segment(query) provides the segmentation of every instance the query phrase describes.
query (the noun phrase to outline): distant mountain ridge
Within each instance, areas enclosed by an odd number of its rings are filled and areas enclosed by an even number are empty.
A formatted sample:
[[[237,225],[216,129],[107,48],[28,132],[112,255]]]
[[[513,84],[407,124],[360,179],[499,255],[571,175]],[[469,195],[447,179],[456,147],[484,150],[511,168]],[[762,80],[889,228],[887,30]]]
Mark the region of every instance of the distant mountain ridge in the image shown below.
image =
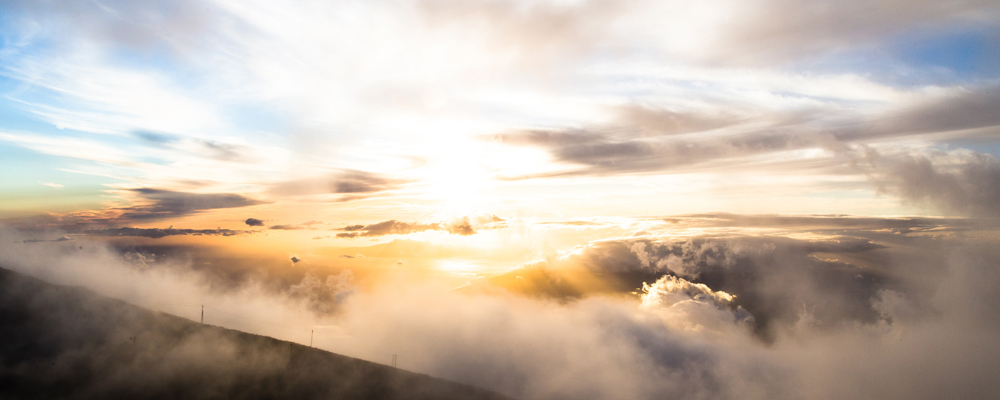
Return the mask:
[[[82,288],[59,286],[0,268],[0,399],[60,398],[65,399],[132,398],[155,399],[469,399],[508,399],[489,391],[271,338],[198,323],[100,296]]]

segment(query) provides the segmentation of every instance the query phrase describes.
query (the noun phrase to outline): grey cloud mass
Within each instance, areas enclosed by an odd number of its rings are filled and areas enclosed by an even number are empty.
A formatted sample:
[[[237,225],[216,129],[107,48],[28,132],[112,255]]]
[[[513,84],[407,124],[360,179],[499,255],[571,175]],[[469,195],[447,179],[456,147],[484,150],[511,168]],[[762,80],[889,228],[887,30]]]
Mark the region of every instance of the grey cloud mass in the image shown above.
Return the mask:
[[[478,229],[496,229],[506,227],[505,220],[495,215],[488,214],[474,217],[463,217],[449,222],[433,223],[409,223],[396,220],[390,220],[368,225],[350,225],[334,230],[345,231],[335,236],[339,238],[372,237],[390,235],[401,235],[431,230],[442,230],[452,234],[466,236],[476,234]]]
[[[264,221],[259,219],[253,218],[249,218],[245,220],[245,224],[249,226],[262,226],[264,225]]]
[[[337,237],[343,238],[358,237],[371,237],[388,235],[393,234],[406,234],[430,230],[439,230],[443,228],[440,225],[435,223],[430,224],[410,223],[394,220],[390,220],[360,227],[357,225],[348,226],[341,229],[349,232],[342,233],[338,233]]]
[[[922,204],[928,204],[947,213],[952,214],[995,219],[1000,218],[1000,162],[992,155],[974,153],[960,158],[957,162],[951,165],[935,165],[930,159],[921,156],[904,158],[888,164],[884,169],[885,173],[878,182],[888,191],[899,195],[906,201]]]
[[[121,213],[118,219],[126,221],[133,220],[153,220],[178,217],[212,209],[235,208],[264,204],[264,202],[236,194],[216,193],[205,194],[180,192],[153,188],[141,188],[128,190],[138,195],[145,204],[141,204],[117,209]]]
[[[5,224],[23,229],[36,229],[43,228],[56,229],[72,232],[122,227],[127,225],[150,222],[187,216],[210,210],[219,209],[248,207],[268,203],[241,195],[228,193],[195,193],[149,188],[127,189],[122,191],[135,196],[129,199],[134,205],[122,207],[112,207],[97,211],[86,211],[58,214],[51,214],[4,220]],[[251,218],[244,222],[251,226],[257,219]]]
[[[0,265],[62,283],[82,286],[136,301],[163,302],[180,292],[202,297],[266,322],[277,315],[301,316],[289,326],[337,326],[335,340],[317,342],[317,346],[350,344],[400,354],[409,369],[495,390],[512,397],[527,399],[573,398],[578,399],[833,399],[874,397],[889,399],[988,398],[1000,388],[994,373],[1000,366],[1000,315],[994,305],[1000,283],[995,261],[1000,254],[993,238],[883,232],[844,229],[843,236],[824,235],[810,239],[749,235],[730,230],[726,235],[686,238],[652,237],[600,240],[548,261],[545,269],[553,279],[573,277],[556,273],[571,268],[591,270],[608,280],[648,270],[635,295],[587,296],[555,302],[522,297],[469,294],[411,283],[367,291],[356,289],[350,274],[307,275],[299,281],[286,283],[281,295],[269,295],[249,280],[245,289],[209,287],[197,273],[158,258],[159,268],[137,270],[115,253],[101,253],[96,245],[80,251],[72,242],[23,243],[19,236],[0,230]],[[311,314],[322,315],[336,308],[337,319],[312,319]],[[527,267],[515,272],[526,281],[534,279]],[[240,330],[268,329],[255,322]],[[284,326],[267,332],[286,336]],[[794,232],[812,238],[809,229]],[[311,313],[292,312],[305,306]]]
[[[294,196],[328,194],[343,194],[342,198],[348,200],[362,199],[380,192],[395,190],[408,181],[400,179],[394,179],[377,173],[355,170],[346,170],[324,177],[295,180],[277,184],[271,188],[270,193],[279,196]]]
[[[623,173],[680,171],[691,168],[729,167],[749,157],[784,151],[812,148],[823,148],[838,154],[849,152],[854,146],[881,139],[906,137],[966,130],[1000,127],[1000,86],[990,85],[934,97],[881,114],[866,116],[845,114],[842,110],[809,109],[790,114],[780,114],[764,109],[750,109],[751,116],[736,117],[701,113],[681,113],[635,105],[621,108],[617,122],[609,126],[559,129],[530,129],[494,135],[490,138],[509,145],[534,146],[546,149],[558,160],[579,168],[539,176],[562,175],[602,175]],[[844,164],[843,160],[829,159],[827,165]]]
[[[224,229],[190,229],[166,228],[141,228],[123,227],[121,228],[95,229],[82,231],[82,233],[93,236],[121,236],[146,237],[156,239],[169,236],[184,235],[191,235],[198,236],[202,235],[215,236],[232,236],[243,235],[253,233],[253,231],[247,231]]]
[[[307,229],[304,227],[296,225],[285,224],[283,225],[273,225],[269,227],[268,228],[268,229],[273,230],[296,230]]]
[[[969,229],[982,222],[963,218],[932,218],[906,217],[888,218],[839,215],[754,215],[723,213],[706,213],[674,216],[663,218],[663,221],[681,226],[718,227],[753,227],[764,228],[809,229],[816,231],[859,230],[867,230],[871,231],[884,230],[903,233],[922,231],[945,231]]]
[[[267,228],[273,230],[294,230],[313,229],[317,229],[315,226],[323,223],[323,221],[317,220],[311,220],[298,224],[285,224],[273,225]]]

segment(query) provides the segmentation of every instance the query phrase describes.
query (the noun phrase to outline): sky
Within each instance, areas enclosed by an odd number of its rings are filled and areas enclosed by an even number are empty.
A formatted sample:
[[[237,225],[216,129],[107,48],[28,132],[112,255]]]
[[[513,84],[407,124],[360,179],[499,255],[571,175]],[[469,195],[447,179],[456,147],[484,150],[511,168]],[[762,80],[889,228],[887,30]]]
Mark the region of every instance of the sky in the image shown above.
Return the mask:
[[[936,295],[998,257],[988,249],[1000,235],[1000,4],[995,1],[585,0],[167,1],[0,1],[0,8],[0,223],[12,242],[5,264],[23,272],[40,271],[30,255],[42,249],[96,246],[124,266],[184,271],[210,287],[261,291],[295,299],[320,316],[340,313],[361,332],[404,329],[362,319],[344,300],[352,296],[413,333],[410,353],[439,348],[431,338],[456,322],[434,313],[442,325],[425,328],[388,304],[386,285],[420,286],[398,295],[408,299],[460,288],[483,298],[427,301],[455,302],[508,311],[515,326],[551,317],[560,321],[545,341],[582,325],[578,348],[601,348],[624,365],[660,338],[697,354],[688,331],[718,313],[666,328],[624,317],[641,344],[599,342],[629,300],[650,310],[678,292],[735,318],[742,328],[720,327],[724,354],[743,341],[789,342],[822,355],[838,343],[866,343],[850,325],[874,335],[893,335],[892,322],[962,309],[962,301]],[[698,397],[714,386],[702,380],[691,393],[653,384],[673,361],[643,357],[629,392],[559,387],[557,377],[537,383],[530,375],[557,361],[513,359],[499,369],[463,367],[461,353],[419,357],[421,370],[524,398],[587,397],[656,398],[665,393]],[[936,392],[884,387],[861,393],[840,393],[817,375],[789,387],[753,389],[763,397],[831,394],[889,398]],[[781,346],[771,354],[763,347],[737,357],[744,367],[760,356],[779,366],[771,378],[810,365]],[[90,278],[37,272],[42,276],[141,302]],[[494,335],[467,305],[454,314],[470,316],[469,335]],[[512,330],[492,345],[546,347]],[[814,343],[798,328],[815,313],[826,331]],[[950,336],[936,322],[915,328],[917,341]],[[539,298],[582,299],[583,305],[539,306]],[[849,361],[830,356],[829,376],[850,370]],[[595,305],[587,299],[611,294],[633,298]],[[775,275],[792,265],[809,265],[813,272]],[[747,377],[738,368],[698,376]],[[905,273],[908,263],[920,263],[924,278]],[[884,365],[906,364],[890,348]],[[479,354],[482,343],[470,340],[465,355]],[[758,279],[740,283],[735,265]],[[918,311],[893,319],[903,304]],[[567,372],[569,377],[590,376],[595,370]],[[729,333],[748,329],[753,339]],[[496,295],[491,285],[517,296]],[[962,325],[976,319],[959,312]]]

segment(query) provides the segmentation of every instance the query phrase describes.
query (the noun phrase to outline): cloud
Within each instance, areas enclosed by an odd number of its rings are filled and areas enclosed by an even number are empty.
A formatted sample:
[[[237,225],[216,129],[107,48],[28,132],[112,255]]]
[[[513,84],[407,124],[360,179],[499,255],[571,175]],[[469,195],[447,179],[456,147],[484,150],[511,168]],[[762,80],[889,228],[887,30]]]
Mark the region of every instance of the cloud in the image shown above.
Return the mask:
[[[321,315],[327,315],[335,313],[351,295],[357,291],[355,279],[351,270],[345,270],[336,275],[327,275],[324,281],[314,273],[310,272],[297,284],[291,286],[288,291],[291,297],[305,299],[310,310]],[[299,262],[293,256],[293,262]]]
[[[706,331],[723,332],[740,327],[751,327],[755,324],[753,316],[741,307],[733,305],[734,296],[722,291],[714,291],[704,284],[697,284],[672,276],[663,276],[652,284],[643,284],[642,307],[662,313],[665,320],[680,321],[684,329]]]
[[[316,229],[314,225],[322,224],[324,221],[316,220],[311,220],[297,225],[293,224],[283,224],[275,225],[268,227],[268,229],[275,230],[295,230]]]
[[[338,234],[337,237],[353,237],[357,236],[366,237],[381,236],[393,234],[406,234],[431,230],[439,230],[443,228],[438,224],[431,224],[409,223],[393,220],[385,221],[365,226],[362,228],[356,228],[356,226],[348,226],[343,230],[356,231],[346,234],[351,236],[340,236],[345,234]]]
[[[275,230],[295,230],[308,229],[306,228],[301,226],[295,225],[291,225],[285,224],[287,225],[275,225],[268,227],[268,229]]]
[[[535,223],[542,225],[556,225],[579,226],[599,226],[606,225],[605,223],[589,221],[579,221],[576,220],[572,221],[548,221]]]
[[[249,218],[245,220],[246,225],[251,226],[262,226],[264,225],[264,221],[259,219],[253,218]]]
[[[390,178],[377,173],[357,170],[342,170],[342,171],[328,176],[295,180],[279,183],[272,186],[269,193],[279,196],[297,196],[327,194],[341,194],[344,199],[360,199],[381,192],[390,191],[401,187],[407,180]]]
[[[801,254],[811,241],[745,237],[692,240],[688,250],[703,275],[716,268],[726,267],[730,276],[780,299],[794,315],[765,343],[747,326],[750,316],[735,308],[755,290],[732,291],[719,284],[662,275],[638,297],[597,296],[562,302],[501,295],[467,295],[423,281],[387,282],[368,288],[350,285],[344,274],[313,274],[276,292],[253,284],[224,290],[207,285],[201,275],[165,259],[159,268],[135,269],[97,243],[81,250],[70,243],[23,244],[20,236],[0,230],[0,264],[58,283],[84,287],[162,310],[179,292],[192,299],[193,308],[171,311],[198,319],[198,303],[283,327],[206,312],[206,319],[248,332],[305,341],[309,334],[287,326],[315,328],[317,347],[354,356],[374,358],[373,351],[399,355],[403,368],[495,390],[516,398],[640,399],[667,398],[831,399],[844,398],[929,399],[955,395],[965,398],[985,398],[1000,388],[993,375],[1000,351],[995,339],[1000,330],[1000,318],[990,300],[1000,295],[1000,275],[993,264],[1000,255],[992,239],[883,235],[894,240],[892,248],[864,251],[875,263],[868,267],[886,274],[871,291],[839,284],[837,271],[850,268],[841,263],[804,263]],[[609,263],[631,252],[642,269],[637,243],[646,243],[642,250],[654,266],[654,243],[637,240],[601,248],[601,254],[579,253]],[[833,319],[828,310],[846,307],[845,298],[864,303],[872,317],[861,321],[846,314]],[[333,307],[335,316],[325,315],[324,307]],[[744,263],[746,256],[761,264]],[[822,249],[837,248],[831,241]]]
[[[145,144],[160,148],[177,150],[181,152],[198,154],[216,160],[230,162],[247,162],[251,160],[252,148],[245,146],[213,140],[187,137],[141,130],[130,132],[134,136],[142,140]]]
[[[464,217],[460,219],[443,225],[442,225],[449,233],[454,234],[465,236],[472,235],[476,233],[476,231],[470,222],[468,217]]]
[[[198,236],[202,235],[211,236],[233,236],[250,234],[254,231],[247,231],[224,229],[187,229],[165,228],[141,228],[124,227],[120,228],[94,229],[81,231],[82,233],[93,236],[119,236],[146,237],[156,239],[169,236],[186,235],[191,235]]]
[[[26,239],[21,242],[26,243],[32,243],[53,242],[58,242],[69,241],[73,240],[73,239],[67,236],[62,236],[55,239]]]
[[[42,183],[42,185],[50,187],[54,189],[60,190],[64,188],[64,186],[60,184],[54,183]]]
[[[335,235],[339,238],[372,237],[390,235],[401,235],[432,230],[442,230],[452,234],[464,236],[476,234],[478,229],[498,229],[507,227],[505,220],[492,214],[485,214],[474,216],[465,216],[447,222],[435,223],[408,223],[395,220],[390,220],[368,225],[350,225],[334,230],[346,231]]]
[[[955,230],[966,229],[976,224],[978,221],[962,218],[886,217],[872,217],[845,215],[752,215],[725,213],[705,213],[674,216],[663,218],[663,221],[681,226],[714,227],[751,227],[818,230],[889,230],[902,233],[930,230]]]
[[[580,131],[575,129],[564,132],[545,132],[535,131],[510,133],[498,136],[504,143],[533,145],[545,148],[561,163],[580,166],[572,170],[536,175],[541,176],[602,175],[622,173],[660,171],[692,166],[699,163],[714,162],[817,145],[819,140],[809,135],[798,135],[790,133],[768,132],[758,132],[701,138],[685,137],[650,138],[636,137],[637,130],[624,134],[610,134],[599,131]]]
[[[868,300],[890,279],[883,270],[870,268],[865,260],[871,257],[885,257],[889,248],[864,237],[837,236],[816,240],[797,240],[788,238],[743,236],[727,237],[703,236],[677,240],[644,237],[595,241],[560,256],[549,256],[546,260],[528,264],[506,274],[475,283],[469,290],[485,290],[494,285],[515,293],[536,297],[566,299],[613,293],[618,294],[640,291],[650,282],[661,280],[666,275],[684,279],[688,283],[735,295],[734,305],[742,307],[754,317],[754,330],[764,339],[769,340],[780,330],[797,323],[802,306],[809,308],[818,326],[828,328],[846,320],[870,322],[877,318]],[[670,283],[684,288],[687,283]],[[851,231],[856,236],[862,231]]]
[[[147,188],[129,189],[128,192],[139,196],[141,204],[133,206],[113,209],[121,213],[114,220],[121,221],[157,220],[185,216],[203,211],[215,209],[248,207],[267,203],[236,194],[216,193],[207,194],[180,192],[161,189]]]
[[[1000,217],[1000,204],[997,200],[1000,196],[1000,162],[994,156],[980,153],[957,154],[957,159],[945,160],[937,165],[925,156],[907,156],[895,161],[890,161],[880,170],[885,172],[875,180],[884,190],[898,195],[906,201],[918,204],[929,205],[948,214],[995,219]]]
[[[917,100],[888,102],[886,107],[868,114],[847,112],[839,107],[821,105],[793,111],[783,111],[750,104],[743,105],[715,104],[712,109],[739,108],[741,116],[717,115],[711,111],[683,112],[653,110],[641,105],[618,106],[627,111],[617,112],[611,122],[559,128],[513,130],[490,136],[490,140],[510,145],[538,147],[546,150],[565,168],[508,179],[587,175],[607,175],[646,172],[679,172],[693,169],[710,170],[728,170],[736,165],[751,164],[761,169],[761,161],[775,154],[807,149],[823,149],[831,154],[809,163],[799,156],[788,159],[775,158],[773,165],[763,165],[766,171],[795,169],[802,173],[827,172],[839,167],[839,173],[859,173],[845,168],[850,161],[849,157],[836,157],[852,152],[854,147],[875,140],[898,139],[969,130],[973,131],[1000,126],[999,108],[1000,85],[985,85],[965,90],[944,90],[939,93],[920,96]]]

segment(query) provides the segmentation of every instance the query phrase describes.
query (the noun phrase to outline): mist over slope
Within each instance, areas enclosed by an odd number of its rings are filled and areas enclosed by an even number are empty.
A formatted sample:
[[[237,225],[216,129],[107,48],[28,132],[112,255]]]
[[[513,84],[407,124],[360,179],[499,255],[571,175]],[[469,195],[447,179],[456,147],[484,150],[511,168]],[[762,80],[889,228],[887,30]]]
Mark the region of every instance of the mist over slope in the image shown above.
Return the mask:
[[[191,399],[214,398],[239,399],[311,399],[502,399],[506,397],[485,390],[446,381],[267,337],[197,323],[178,317],[148,310],[116,300],[101,297],[85,289],[53,285],[0,268],[0,363],[0,397],[7,399],[30,398],[96,399],[101,398]]]
[[[221,325],[300,343],[309,341],[309,329],[316,328],[316,348],[376,361],[350,349],[375,349],[400,355],[406,369],[526,399],[824,399],[869,398],[894,399],[989,398],[1000,390],[994,371],[1000,369],[1000,269],[997,227],[976,221],[855,218],[836,216],[791,217],[697,216],[688,225],[726,225],[680,233],[673,222],[649,224],[631,234],[614,234],[570,248],[478,284],[483,290],[454,290],[454,286],[413,278],[407,265],[397,266],[398,279],[388,276],[364,286],[351,286],[344,272],[312,267],[297,284],[255,283],[253,276],[218,285],[226,275],[206,272],[218,264],[160,256],[137,263],[136,248],[123,250],[96,240],[42,240],[63,237],[58,231],[36,236],[0,229],[0,263],[15,271],[55,283],[85,287],[103,295],[169,312],[155,303],[183,302],[208,305],[263,321],[308,328],[293,333],[276,326],[230,320]],[[198,376],[241,383],[241,362],[217,367],[217,360],[236,359],[239,347],[215,346],[212,351],[201,349],[201,339],[156,347],[176,349],[179,361],[202,360],[180,371],[164,367],[164,373],[206,370]],[[266,370],[294,358],[279,348],[252,359],[252,370]],[[119,347],[135,334],[127,329],[117,333]],[[144,380],[124,374],[130,383]],[[186,317],[197,319],[197,306]]]

